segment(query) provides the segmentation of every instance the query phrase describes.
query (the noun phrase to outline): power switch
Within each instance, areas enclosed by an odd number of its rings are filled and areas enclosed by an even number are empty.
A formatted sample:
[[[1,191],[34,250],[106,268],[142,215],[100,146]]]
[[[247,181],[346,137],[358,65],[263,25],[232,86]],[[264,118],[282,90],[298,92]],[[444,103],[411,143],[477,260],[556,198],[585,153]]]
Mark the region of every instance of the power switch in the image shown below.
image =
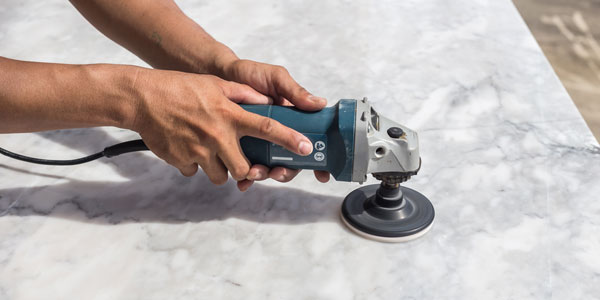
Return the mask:
[[[388,135],[392,138],[400,138],[403,134],[404,133],[402,129],[398,127],[392,127],[387,130]]]

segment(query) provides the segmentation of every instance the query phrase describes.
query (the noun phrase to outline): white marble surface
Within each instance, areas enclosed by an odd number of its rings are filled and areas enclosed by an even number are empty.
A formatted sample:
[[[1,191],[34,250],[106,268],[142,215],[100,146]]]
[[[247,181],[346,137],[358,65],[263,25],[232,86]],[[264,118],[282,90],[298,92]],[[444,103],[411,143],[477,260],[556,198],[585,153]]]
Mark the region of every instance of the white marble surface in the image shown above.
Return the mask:
[[[406,184],[430,197],[436,208],[436,224],[427,236],[407,244],[383,244],[358,238],[343,227],[338,218],[340,201],[358,184],[334,182],[320,185],[306,171],[290,184],[256,183],[248,193],[238,193],[233,182],[221,187],[212,186],[203,174],[188,179],[150,154],[134,154],[69,168],[30,165],[0,157],[0,299],[598,299],[600,288],[600,148],[510,1],[366,1],[179,1],[184,10],[220,40],[231,46],[241,57],[285,65],[306,88],[334,103],[337,99],[367,96],[382,113],[420,132],[423,166],[419,174]],[[66,1],[4,0],[0,6],[0,55],[17,59],[73,63],[120,63],[144,65],[141,61],[96,32]],[[136,135],[113,127],[0,136],[0,145],[22,153],[52,158],[74,158]]]

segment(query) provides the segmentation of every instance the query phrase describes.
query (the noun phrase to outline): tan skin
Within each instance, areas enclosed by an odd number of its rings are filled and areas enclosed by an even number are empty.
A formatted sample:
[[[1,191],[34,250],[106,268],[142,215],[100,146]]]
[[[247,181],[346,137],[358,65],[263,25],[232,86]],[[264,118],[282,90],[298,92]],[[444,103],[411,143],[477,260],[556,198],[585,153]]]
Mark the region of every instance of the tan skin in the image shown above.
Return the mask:
[[[283,67],[240,59],[228,48],[215,40],[193,21],[183,14],[172,0],[138,0],[120,1],[98,0],[73,0],[73,4],[92,24],[110,38],[130,50],[156,69],[151,69],[133,66],[103,64],[93,65],[70,65],[26,62],[0,57],[0,120],[0,133],[29,132],[58,129],[100,126],[115,126],[137,131],[151,150],[159,157],[180,170],[183,175],[192,176],[201,167],[213,183],[222,184],[228,180],[227,171],[238,183],[238,188],[245,192],[254,181],[270,178],[282,182],[290,181],[300,171],[277,167],[272,169],[259,165],[250,165],[239,147],[239,139],[243,136],[255,136],[281,145],[302,156],[312,152],[311,142],[301,134],[275,121],[243,110],[237,103],[292,105],[304,110],[319,110],[327,104],[325,99],[313,96],[298,84]],[[318,171],[314,174],[320,182],[329,181],[329,173]]]

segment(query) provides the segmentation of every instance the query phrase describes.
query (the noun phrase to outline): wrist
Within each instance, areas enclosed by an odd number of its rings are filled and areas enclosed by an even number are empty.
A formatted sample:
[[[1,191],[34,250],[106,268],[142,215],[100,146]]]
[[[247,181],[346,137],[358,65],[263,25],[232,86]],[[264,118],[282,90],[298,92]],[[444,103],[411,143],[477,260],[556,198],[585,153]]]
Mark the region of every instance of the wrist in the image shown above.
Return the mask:
[[[219,42],[215,41],[214,49],[212,51],[213,54],[208,67],[205,68],[205,72],[201,71],[197,73],[206,73],[214,75],[222,78],[228,80],[228,70],[233,63],[239,59],[235,53],[229,48],[223,44]]]
[[[140,67],[116,65],[106,65],[92,65],[84,66],[86,74],[91,77],[92,85],[101,91],[100,96],[95,101],[97,104],[97,122],[102,126],[113,126],[126,129],[134,130],[136,121],[137,111],[141,101],[141,92],[140,75],[145,69]]]
[[[140,111],[146,106],[147,98],[147,93],[149,89],[147,81],[148,72],[152,72],[152,70],[140,67],[130,67],[122,74],[123,78],[121,79],[124,84],[123,89],[122,99],[120,107],[121,115],[120,123],[119,127],[135,131],[139,133],[141,129],[140,127],[143,123],[141,115],[144,114]]]

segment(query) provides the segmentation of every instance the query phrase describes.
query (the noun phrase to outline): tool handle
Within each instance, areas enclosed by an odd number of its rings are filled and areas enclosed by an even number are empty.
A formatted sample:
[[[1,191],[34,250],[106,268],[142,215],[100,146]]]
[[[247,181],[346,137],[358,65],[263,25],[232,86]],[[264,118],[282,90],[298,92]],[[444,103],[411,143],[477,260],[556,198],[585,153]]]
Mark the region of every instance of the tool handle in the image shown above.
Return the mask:
[[[240,142],[243,152],[252,164],[260,164],[269,167],[281,166],[294,169],[305,169],[328,170],[330,160],[329,155],[331,144],[329,140],[328,131],[332,125],[336,115],[336,109],[333,107],[329,107],[317,112],[306,112],[290,107],[267,105],[240,105],[247,111],[271,118],[305,135],[311,142],[313,146],[313,152],[306,156],[301,156],[287,150],[283,147],[261,139],[247,136],[242,138]],[[343,151],[343,149],[336,149]]]
[[[260,164],[269,167],[280,166],[297,169],[328,170],[328,137],[327,132],[335,117],[335,108],[331,107],[317,112],[310,113],[287,107],[266,105],[240,105],[247,111],[275,119],[284,125],[294,129],[308,137],[313,145],[313,152],[307,156],[301,156],[289,151],[282,147],[264,140],[247,136],[242,138],[240,142],[243,152],[252,164]],[[149,150],[142,139],[125,142],[110,146],[103,150],[103,155],[108,158],[131,152]]]
[[[242,149],[251,164],[260,164],[271,168],[278,166],[294,169],[308,169],[329,171],[338,181],[351,181],[353,152],[354,148],[355,104],[347,100],[342,100],[334,106],[325,108],[317,112],[307,112],[290,107],[267,105],[241,105],[246,111],[271,118],[305,135],[313,144],[313,152],[306,156],[301,156],[287,150],[280,146],[258,138],[247,136],[241,138],[240,143]],[[105,148],[101,155],[111,157],[130,152],[148,150],[146,144],[141,140],[133,140]]]
[[[243,137],[240,141],[243,152],[252,164],[260,164],[271,168],[278,166],[294,169],[308,169],[329,171],[338,181],[351,181],[354,144],[355,113],[356,103],[350,100],[341,100],[335,105],[316,112],[301,111],[293,107],[266,105],[240,105],[247,111],[271,118],[305,135],[313,143],[313,152],[306,156],[301,156],[287,150],[280,146],[264,140],[249,136]]]

